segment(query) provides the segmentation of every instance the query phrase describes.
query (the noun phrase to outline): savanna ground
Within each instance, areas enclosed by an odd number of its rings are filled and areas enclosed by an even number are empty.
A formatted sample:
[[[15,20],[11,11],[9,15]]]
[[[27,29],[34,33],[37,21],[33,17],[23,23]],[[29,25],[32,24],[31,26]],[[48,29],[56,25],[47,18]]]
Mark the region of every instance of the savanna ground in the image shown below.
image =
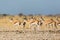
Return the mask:
[[[19,32],[17,31],[14,32],[10,31],[12,32],[5,31],[7,32],[2,32],[1,30],[0,35],[0,40],[60,40],[60,32],[58,31],[45,31],[33,32]]]

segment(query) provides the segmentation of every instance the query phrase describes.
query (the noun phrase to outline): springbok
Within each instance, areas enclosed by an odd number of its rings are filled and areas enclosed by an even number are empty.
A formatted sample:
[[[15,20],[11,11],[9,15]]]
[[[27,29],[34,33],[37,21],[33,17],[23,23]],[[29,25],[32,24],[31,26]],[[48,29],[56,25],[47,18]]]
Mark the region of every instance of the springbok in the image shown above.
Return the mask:
[[[34,20],[30,22],[30,26],[33,31],[40,31],[40,26],[38,22],[39,22],[39,21],[35,19],[30,19],[32,20]]]
[[[54,20],[56,23],[57,28],[59,25],[60,27],[60,17],[56,16],[55,18],[54,16]]]
[[[44,20],[43,24],[45,25],[43,26],[51,27],[49,26],[56,27],[57,29],[56,22],[52,19],[54,18],[50,17],[42,16],[42,17]]]

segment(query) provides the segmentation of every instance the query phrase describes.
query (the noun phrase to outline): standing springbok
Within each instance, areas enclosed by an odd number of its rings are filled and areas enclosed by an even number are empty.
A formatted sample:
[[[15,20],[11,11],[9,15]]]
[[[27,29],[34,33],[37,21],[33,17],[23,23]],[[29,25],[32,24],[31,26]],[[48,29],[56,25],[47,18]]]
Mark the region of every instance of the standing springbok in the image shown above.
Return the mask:
[[[39,21],[35,19],[31,19],[30,21],[31,21],[30,26],[33,31],[40,31],[40,25],[39,25]],[[31,20],[32,20],[32,21]]]
[[[59,27],[60,25],[60,17],[59,16],[55,16],[53,20],[56,22],[56,26]]]
[[[47,16],[49,17],[43,16],[41,17],[45,20],[44,21],[43,23],[45,27],[50,27],[51,26],[57,28],[56,23],[53,19],[54,18]]]

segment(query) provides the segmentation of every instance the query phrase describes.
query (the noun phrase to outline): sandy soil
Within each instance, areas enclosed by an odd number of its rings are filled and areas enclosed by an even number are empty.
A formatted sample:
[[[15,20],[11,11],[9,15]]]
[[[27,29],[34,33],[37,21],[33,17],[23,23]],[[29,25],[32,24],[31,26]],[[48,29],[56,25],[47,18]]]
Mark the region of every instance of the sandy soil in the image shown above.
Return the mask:
[[[48,31],[41,31],[39,32],[23,32],[25,33],[21,32],[23,33],[19,32],[0,32],[0,40],[60,40],[60,32]]]

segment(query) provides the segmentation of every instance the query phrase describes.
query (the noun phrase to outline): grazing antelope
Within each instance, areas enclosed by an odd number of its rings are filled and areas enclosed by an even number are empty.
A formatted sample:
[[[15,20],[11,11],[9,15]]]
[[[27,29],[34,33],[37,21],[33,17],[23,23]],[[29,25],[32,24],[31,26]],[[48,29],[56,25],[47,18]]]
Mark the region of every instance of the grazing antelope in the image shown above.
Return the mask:
[[[60,17],[56,16],[55,18],[54,16],[54,21],[56,22],[56,26],[60,26]]]
[[[53,27],[56,27],[57,29],[56,22],[51,18],[53,17],[47,17],[43,16],[42,18],[44,19],[44,23],[43,21],[44,25],[46,25],[48,28],[48,24],[49,25]]]
[[[39,21],[35,19],[34,18],[32,22],[31,20],[30,26],[33,31],[38,31],[36,30],[40,31],[40,28]]]

